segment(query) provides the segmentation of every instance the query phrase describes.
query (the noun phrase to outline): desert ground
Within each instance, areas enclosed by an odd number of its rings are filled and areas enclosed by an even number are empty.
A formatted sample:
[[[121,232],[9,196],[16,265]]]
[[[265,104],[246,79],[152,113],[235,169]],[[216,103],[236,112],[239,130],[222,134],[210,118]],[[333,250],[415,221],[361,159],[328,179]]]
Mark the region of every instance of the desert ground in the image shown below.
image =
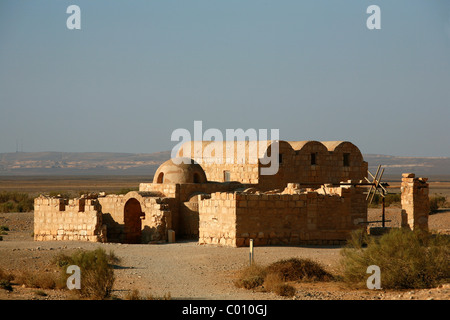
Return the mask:
[[[141,245],[63,241],[35,242],[32,237],[33,227],[33,212],[24,213],[0,213],[0,225],[8,226],[9,230],[0,243],[0,268],[8,272],[17,273],[26,270],[41,272],[53,272],[50,262],[55,255],[62,252],[68,254],[79,248],[91,250],[100,247],[108,252],[112,250],[121,260],[115,267],[116,280],[112,296],[123,299],[133,290],[137,289],[142,296],[162,297],[170,295],[170,299],[221,300],[264,300],[287,299],[271,293],[237,288],[233,283],[240,271],[249,264],[249,249],[198,245],[196,241],[183,241],[167,244]],[[448,300],[450,296],[450,284],[444,284],[437,288],[420,290],[375,290],[351,288],[338,281],[327,282],[293,283],[296,289],[294,300],[331,300]],[[110,178],[99,181],[77,177],[72,179],[28,179],[22,178],[12,184],[10,178],[0,181],[0,190],[31,192],[38,194],[57,190],[68,191],[84,190],[95,191],[105,191],[136,187],[143,180],[139,177],[123,178],[118,181]],[[326,269],[334,274],[340,274],[340,246],[265,246],[255,248],[255,262],[265,265],[281,259],[295,257],[312,259],[322,264]],[[44,289],[45,295],[35,289],[13,284],[13,291],[0,290],[0,299],[27,300],[63,300],[76,298],[69,290]],[[429,216],[429,228],[447,234],[450,229],[450,209],[442,209],[437,213]],[[395,205],[386,209],[386,218],[391,221],[386,226],[398,227],[400,223],[400,207]],[[438,193],[450,195],[450,183],[446,182],[437,185],[431,184],[430,194]],[[381,216],[381,208],[369,208],[369,220],[379,220]]]

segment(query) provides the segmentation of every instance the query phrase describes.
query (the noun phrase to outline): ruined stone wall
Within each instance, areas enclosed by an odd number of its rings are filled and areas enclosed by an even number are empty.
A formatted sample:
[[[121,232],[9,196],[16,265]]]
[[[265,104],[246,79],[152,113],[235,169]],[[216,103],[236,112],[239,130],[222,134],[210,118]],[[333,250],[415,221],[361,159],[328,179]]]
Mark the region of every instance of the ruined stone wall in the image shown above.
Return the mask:
[[[76,240],[97,242],[102,240],[102,215],[99,209],[99,202],[95,199],[73,199],[69,200],[58,198],[40,196],[34,200],[34,240],[38,241],[61,240]]]
[[[347,200],[344,200],[345,204],[342,210],[348,210],[352,224],[349,224],[356,228],[360,226],[365,226],[361,223],[367,221],[367,217],[368,209],[365,191],[365,189],[360,187],[356,187],[348,185],[339,187],[333,187],[325,184],[322,188],[315,190],[320,194],[335,194]],[[357,182],[352,180],[348,180],[347,183]]]
[[[186,184],[180,185],[180,194],[179,198],[180,202],[180,213],[178,217],[178,233],[179,237],[193,239],[198,238],[199,232],[199,222],[198,195],[203,193],[203,195],[217,192],[232,191],[239,187],[243,187],[239,184],[229,183],[205,183],[203,184]]]
[[[113,195],[108,195],[104,197],[99,197],[98,199],[104,218],[104,222],[108,224],[108,222],[110,219],[114,221],[119,224],[124,224],[124,214],[123,210],[124,202],[124,195],[120,195],[112,194]]]
[[[151,242],[167,240],[167,230],[172,229],[178,230],[172,223],[178,219],[178,203],[173,198],[145,198],[144,203],[143,210],[145,214],[145,217],[142,221],[142,243],[149,243]]]
[[[218,244],[226,246],[236,246],[236,193],[222,193],[219,192],[211,194],[211,198],[204,198],[200,195],[198,200],[199,216],[199,244]]]
[[[429,186],[427,182],[428,178],[416,178],[414,173],[402,173],[401,194],[401,200],[402,208],[406,214],[406,219],[403,219],[402,227],[407,227],[413,230],[417,229],[428,230],[428,218],[430,210],[429,197]]]
[[[238,188],[242,188],[246,187],[238,183],[220,183],[210,182],[206,183],[169,184],[140,184],[140,190],[147,192],[160,192],[165,195],[173,195],[173,200],[165,200],[170,202],[170,210],[172,214],[172,228],[176,233],[177,237],[190,239],[198,237],[199,231],[199,219],[197,197],[198,194],[207,194],[216,192],[233,191]]]
[[[217,193],[211,194],[211,198],[199,201],[199,215],[200,219],[199,242],[206,243],[238,246],[245,246],[249,244],[250,239],[254,239],[254,245],[303,244],[337,244],[347,240],[351,231],[365,226],[359,222],[367,220],[367,207],[363,190],[359,188],[351,187],[347,188],[339,188],[339,193],[331,194],[331,188],[325,195],[317,192],[307,192],[298,194],[267,194]]]
[[[128,200],[135,199],[139,201],[143,215],[141,220],[142,234],[142,243],[165,240],[167,236],[167,230],[172,228],[172,221],[173,217],[177,218],[178,212],[177,203],[170,200],[170,198],[165,198],[146,196],[145,193],[135,192],[131,192],[126,195],[110,195],[98,198],[103,216],[103,221],[107,228],[107,235],[108,241],[117,242],[125,242],[124,215],[124,209]]]

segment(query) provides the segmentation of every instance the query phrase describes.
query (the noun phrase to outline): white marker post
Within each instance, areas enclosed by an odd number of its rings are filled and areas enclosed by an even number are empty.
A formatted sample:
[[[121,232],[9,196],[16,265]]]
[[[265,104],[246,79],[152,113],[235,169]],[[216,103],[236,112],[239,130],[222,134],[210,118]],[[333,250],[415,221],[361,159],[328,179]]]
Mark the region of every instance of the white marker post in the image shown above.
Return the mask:
[[[249,247],[250,249],[249,255],[250,261],[250,267],[253,264],[254,258],[253,240],[254,239],[250,239]]]

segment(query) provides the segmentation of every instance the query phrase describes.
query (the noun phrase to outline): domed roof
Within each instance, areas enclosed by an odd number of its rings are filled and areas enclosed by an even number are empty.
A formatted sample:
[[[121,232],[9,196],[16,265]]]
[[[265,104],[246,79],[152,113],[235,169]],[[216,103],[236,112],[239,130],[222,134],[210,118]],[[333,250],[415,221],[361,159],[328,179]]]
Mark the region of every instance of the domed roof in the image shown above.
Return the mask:
[[[153,183],[203,183],[207,182],[206,174],[200,165],[189,158],[176,158],[176,161],[174,163],[173,159],[168,160],[162,164],[160,166],[157,170],[154,177]]]

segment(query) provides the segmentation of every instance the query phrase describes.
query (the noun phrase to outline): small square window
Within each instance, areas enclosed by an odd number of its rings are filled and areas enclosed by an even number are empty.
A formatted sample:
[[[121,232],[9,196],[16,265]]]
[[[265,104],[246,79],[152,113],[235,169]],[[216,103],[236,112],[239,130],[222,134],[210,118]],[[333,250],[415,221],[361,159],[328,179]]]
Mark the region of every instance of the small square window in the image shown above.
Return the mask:
[[[283,162],[283,154],[280,153],[279,156],[279,164],[282,164]]]
[[[230,171],[224,171],[224,181],[227,182],[231,181],[231,178]]]

